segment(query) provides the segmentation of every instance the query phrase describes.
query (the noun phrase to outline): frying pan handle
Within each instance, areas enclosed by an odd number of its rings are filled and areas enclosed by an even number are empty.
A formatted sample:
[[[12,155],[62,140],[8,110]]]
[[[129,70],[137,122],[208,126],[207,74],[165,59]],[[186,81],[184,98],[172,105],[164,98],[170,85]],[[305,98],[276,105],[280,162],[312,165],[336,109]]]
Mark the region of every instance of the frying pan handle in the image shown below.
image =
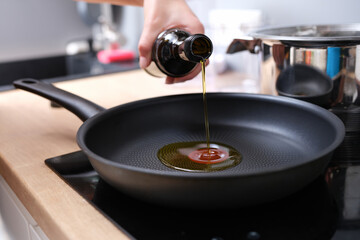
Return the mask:
[[[16,88],[24,90],[30,92],[48,99],[56,103],[70,111],[80,118],[83,122],[84,121],[97,114],[105,110],[104,108],[79,96],[75,95],[71,93],[55,87],[51,84],[42,82],[34,79],[21,79],[13,82],[13,84]]]

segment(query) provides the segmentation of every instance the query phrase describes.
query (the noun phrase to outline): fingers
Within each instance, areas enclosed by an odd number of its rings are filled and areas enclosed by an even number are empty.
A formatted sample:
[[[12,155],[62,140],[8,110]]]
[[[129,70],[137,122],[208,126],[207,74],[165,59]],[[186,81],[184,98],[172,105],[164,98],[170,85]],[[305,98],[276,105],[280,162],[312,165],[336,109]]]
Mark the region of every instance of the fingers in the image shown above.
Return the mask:
[[[192,71],[187,75],[183,77],[176,78],[167,76],[165,83],[167,84],[170,84],[184,82],[188,80],[192,79],[196,76],[201,72],[201,68],[200,64],[198,64],[193,71]]]
[[[168,84],[172,84],[177,83],[184,82],[188,80],[190,80],[197,76],[201,71],[201,64],[197,64],[197,65],[192,72],[191,72],[187,75],[183,77],[177,78],[172,77],[168,76],[166,78],[165,83]],[[207,59],[205,65],[207,66],[209,63],[209,59]]]
[[[166,29],[166,25],[164,25],[164,18],[167,19],[167,14],[170,14],[164,10],[166,9],[160,8],[158,7],[162,0],[151,1],[147,0],[148,1],[144,1],[144,24],[142,33],[138,44],[139,56],[139,64],[142,69],[146,68],[150,64],[151,60],[151,51],[154,43],[159,33]]]
[[[153,44],[157,36],[150,31],[146,30],[149,29],[144,26],[144,31],[143,31],[138,44],[139,56],[139,62],[140,68],[144,69],[150,64],[151,60],[151,52]]]
[[[149,65],[151,61],[151,47],[150,47],[146,44],[141,45],[139,42],[139,64],[140,68],[144,69],[149,66]]]

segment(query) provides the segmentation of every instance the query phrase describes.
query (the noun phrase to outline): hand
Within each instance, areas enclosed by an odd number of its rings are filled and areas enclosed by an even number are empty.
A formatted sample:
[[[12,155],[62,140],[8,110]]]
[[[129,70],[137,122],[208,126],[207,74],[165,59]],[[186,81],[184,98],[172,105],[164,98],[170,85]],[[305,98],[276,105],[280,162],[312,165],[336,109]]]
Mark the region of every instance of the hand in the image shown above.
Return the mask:
[[[143,6],[144,10],[144,28],[138,45],[140,57],[140,67],[144,69],[151,63],[151,52],[153,44],[158,35],[165,30],[172,28],[180,28],[192,34],[200,33],[204,34],[204,28],[202,24],[186,3],[185,0],[82,0],[84,1],[94,3],[108,3],[120,5],[124,5]],[[201,70],[201,67],[199,64],[192,72],[185,76],[180,78],[166,77],[166,84],[181,82],[194,78]]]
[[[138,45],[140,57],[139,63],[141,68],[145,68],[151,63],[151,52],[153,44],[158,35],[165,30],[172,28],[180,28],[192,34],[200,33],[204,34],[204,28],[202,24],[192,11],[184,0],[144,0],[143,4],[144,10],[144,28]],[[179,78],[175,78],[167,76],[166,83],[169,84],[186,81],[196,76],[201,71],[201,67],[199,64],[189,75]]]

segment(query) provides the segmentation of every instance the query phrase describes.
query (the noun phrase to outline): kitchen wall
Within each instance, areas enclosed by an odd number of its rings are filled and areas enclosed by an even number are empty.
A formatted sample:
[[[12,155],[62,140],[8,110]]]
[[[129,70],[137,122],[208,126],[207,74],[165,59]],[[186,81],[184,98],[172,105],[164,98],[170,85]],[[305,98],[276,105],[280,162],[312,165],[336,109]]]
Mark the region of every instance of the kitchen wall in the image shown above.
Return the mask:
[[[24,0],[10,1],[0,0],[0,62],[5,62],[15,60],[63,54],[65,53],[66,44],[77,39],[85,39],[91,36],[91,28],[82,21],[77,12],[76,2],[69,0]],[[360,1],[356,0],[303,0],[299,1],[277,0],[254,0],[250,1],[240,0],[188,0],[189,4],[204,23],[207,28],[209,24],[208,17],[208,12],[213,9],[225,8],[232,9],[258,9],[262,11],[266,24],[271,25],[287,25],[317,23],[339,23],[360,22]],[[131,7],[126,7],[123,13],[123,20],[119,29],[127,40],[126,47],[136,50],[137,42],[141,32],[142,24],[142,12],[141,8]]]
[[[74,39],[90,37],[90,28],[83,23],[77,13],[75,2],[70,0],[20,0],[12,1],[0,0],[0,62],[39,57],[43,56],[64,54],[66,44]]]
[[[207,12],[212,9],[217,9],[221,8],[228,9],[260,9],[264,14],[266,23],[272,25],[284,25],[307,24],[349,23],[360,22],[360,14],[358,13],[360,8],[360,0],[299,0],[295,1],[281,0],[219,0],[188,0],[189,4],[193,7],[195,11],[205,24],[208,22],[207,16]]]

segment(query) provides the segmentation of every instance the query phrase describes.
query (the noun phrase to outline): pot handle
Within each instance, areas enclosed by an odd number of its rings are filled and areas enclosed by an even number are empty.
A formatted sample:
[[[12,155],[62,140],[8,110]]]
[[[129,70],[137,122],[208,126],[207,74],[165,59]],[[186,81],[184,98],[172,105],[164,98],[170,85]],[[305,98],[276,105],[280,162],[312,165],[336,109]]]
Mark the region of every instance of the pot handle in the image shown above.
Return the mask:
[[[53,86],[52,84],[46,83],[33,79],[21,79],[13,82],[14,87],[20,89],[30,92],[43,97],[52,101],[56,103],[70,111],[80,118],[83,121],[85,121],[91,117],[105,110],[106,109],[102,107],[81,97]]]
[[[247,50],[252,53],[259,53],[261,48],[261,39],[248,38],[248,39],[242,38],[244,39],[234,39],[229,46],[226,52],[227,53],[231,54],[234,53],[241,51]]]

